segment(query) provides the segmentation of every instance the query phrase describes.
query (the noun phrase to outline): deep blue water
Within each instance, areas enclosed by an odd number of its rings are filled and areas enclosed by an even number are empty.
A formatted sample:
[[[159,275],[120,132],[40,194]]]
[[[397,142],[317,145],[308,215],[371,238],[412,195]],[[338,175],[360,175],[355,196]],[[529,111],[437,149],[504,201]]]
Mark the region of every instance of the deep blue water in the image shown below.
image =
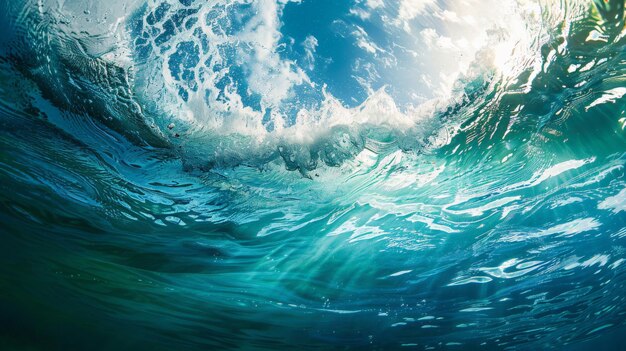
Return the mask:
[[[276,350],[324,349],[421,350],[617,350],[623,348],[626,312],[626,41],[624,1],[613,1],[275,0],[122,0],[102,2],[71,0],[0,0],[0,348],[10,350]]]

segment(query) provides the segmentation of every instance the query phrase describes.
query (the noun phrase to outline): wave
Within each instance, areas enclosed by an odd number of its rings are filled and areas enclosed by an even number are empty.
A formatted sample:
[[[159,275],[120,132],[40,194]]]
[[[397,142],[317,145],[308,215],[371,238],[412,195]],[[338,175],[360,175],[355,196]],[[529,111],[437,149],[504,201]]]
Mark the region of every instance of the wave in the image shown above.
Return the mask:
[[[545,45],[552,45],[559,26],[583,15],[588,7],[582,2],[538,4],[526,1],[446,6],[426,1],[420,11],[407,13],[401,2],[396,8],[365,5],[350,8],[342,16],[327,23],[336,47],[317,47],[316,27],[294,28],[299,2],[281,1],[196,3],[192,2],[119,2],[116,12],[97,5],[89,11],[72,2],[58,4],[54,1],[33,5],[12,3],[22,20],[15,25],[27,31],[12,47],[12,55],[19,69],[37,82],[45,97],[75,112],[98,117],[103,123],[137,142],[179,150],[191,168],[253,164],[262,165],[279,157],[291,168],[306,173],[321,164],[335,166],[363,151],[368,145],[392,142],[404,151],[436,147],[465,116],[449,116],[451,111],[476,109],[476,98],[523,87],[508,88],[511,82],[525,78],[527,89],[546,63]],[[354,54],[348,61],[335,63],[321,49]],[[434,21],[431,27],[409,25],[417,19]],[[345,77],[333,78],[335,66],[345,66]],[[413,68],[410,79],[400,79],[404,66]],[[379,26],[388,30],[378,37],[368,33]],[[303,42],[295,41],[306,32]]]
[[[624,8],[621,1],[352,1],[117,1],[113,3],[51,0],[0,2],[0,217],[1,324],[8,328],[5,344],[16,348],[69,349],[295,349],[395,349],[399,348],[532,349],[608,345],[618,349],[624,325],[625,217],[626,118]]]

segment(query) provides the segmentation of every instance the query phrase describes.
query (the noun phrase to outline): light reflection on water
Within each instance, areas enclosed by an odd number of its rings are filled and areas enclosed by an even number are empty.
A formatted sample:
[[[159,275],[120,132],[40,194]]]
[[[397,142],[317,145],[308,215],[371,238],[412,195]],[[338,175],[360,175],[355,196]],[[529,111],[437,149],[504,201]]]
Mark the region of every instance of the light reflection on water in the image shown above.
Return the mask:
[[[142,103],[138,86],[121,67],[107,64],[107,56],[73,48],[72,33],[54,33],[56,27],[29,11],[34,4],[8,5],[1,22],[11,30],[0,54],[0,184],[1,224],[0,305],[3,343],[12,348],[57,349],[201,349],[359,348],[478,349],[590,347],[588,340],[600,335],[612,347],[619,347],[614,335],[623,329],[626,192],[624,188],[625,139],[620,120],[625,112],[622,85],[624,40],[615,28],[623,28],[623,3],[598,4],[575,21],[546,6],[542,15],[560,25],[538,46],[539,65],[516,67],[516,77],[496,76],[480,89],[472,89],[448,107],[435,109],[419,133],[384,124],[334,130],[333,137],[312,145],[289,140],[252,147],[247,138],[228,137],[214,145],[199,134],[212,132],[205,126],[187,134],[160,117],[145,116],[168,99]],[[160,2],[155,0],[133,15],[147,19]],[[238,157],[252,148],[259,159]]]

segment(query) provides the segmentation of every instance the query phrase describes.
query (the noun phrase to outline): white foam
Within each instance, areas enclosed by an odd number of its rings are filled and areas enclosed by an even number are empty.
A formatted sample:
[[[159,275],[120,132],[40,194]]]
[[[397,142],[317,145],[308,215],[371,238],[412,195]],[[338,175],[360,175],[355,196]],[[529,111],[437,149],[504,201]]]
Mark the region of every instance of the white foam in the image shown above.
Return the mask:
[[[328,129],[338,125],[357,126],[367,125],[386,126],[393,129],[405,129],[419,124],[438,106],[445,106],[453,94],[454,83],[461,77],[476,74],[475,60],[481,61],[480,65],[507,75],[515,75],[521,57],[531,51],[540,9],[535,3],[525,1],[503,4],[497,1],[483,1],[469,0],[462,3],[448,4],[449,8],[442,9],[429,0],[405,0],[400,3],[397,18],[405,29],[418,40],[424,40],[429,48],[427,56],[431,59],[425,79],[433,83],[433,98],[427,103],[419,102],[412,108],[400,109],[392,97],[384,88],[375,91],[359,106],[350,109],[325,90],[320,105],[312,109],[303,106],[298,113],[296,123],[291,126],[286,122],[288,118],[279,108],[285,101],[293,98],[294,88],[303,84],[316,88],[304,70],[314,64],[313,52],[321,38],[309,37],[305,43],[309,59],[304,69],[279,54],[282,36],[280,31],[282,11],[290,0],[261,0],[250,3],[256,12],[236,34],[223,33],[215,22],[199,21],[199,26],[208,39],[210,49],[201,55],[200,62],[211,61],[210,66],[200,72],[200,66],[195,68],[196,76],[203,75],[204,79],[197,93],[191,92],[186,103],[177,96],[178,88],[167,65],[163,62],[153,73],[161,74],[162,83],[154,85],[155,89],[147,89],[144,93],[151,97],[156,90],[164,88],[168,95],[160,105],[166,115],[194,125],[198,129],[218,135],[240,134],[252,136],[259,140],[284,136],[295,142],[307,143],[323,134]],[[245,106],[232,83],[221,90],[216,85],[226,71],[217,73],[212,69],[226,61],[217,47],[225,44],[232,45],[248,69],[248,90],[261,95],[261,111]],[[368,39],[368,32],[357,26],[358,45],[374,55],[385,50]],[[441,19],[446,35],[432,28],[420,29],[414,24],[420,22],[420,15]],[[245,1],[226,2],[217,0],[213,5],[201,7],[198,17],[205,18],[209,12],[219,6],[224,6],[224,11]],[[386,5],[379,1],[369,1],[363,4],[367,11],[382,11]],[[270,133],[262,119],[270,109],[274,129]],[[174,41],[196,40],[191,33],[177,33]],[[204,90],[212,92],[207,102]],[[215,98],[221,93],[226,97],[223,101]],[[176,45],[170,45],[169,53],[176,49]],[[156,7],[159,2],[152,2],[150,6]],[[169,56],[167,49],[161,56]],[[392,20],[389,25],[399,25]]]

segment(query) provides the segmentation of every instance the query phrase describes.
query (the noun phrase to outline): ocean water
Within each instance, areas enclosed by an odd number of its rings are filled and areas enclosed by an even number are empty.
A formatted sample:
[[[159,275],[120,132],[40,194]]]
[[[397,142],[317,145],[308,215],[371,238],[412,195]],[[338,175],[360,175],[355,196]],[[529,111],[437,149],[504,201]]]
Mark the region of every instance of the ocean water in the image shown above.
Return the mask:
[[[626,325],[626,35],[624,1],[437,0],[0,0],[0,348],[8,350],[269,350],[365,349],[378,350],[617,350],[623,348]]]

